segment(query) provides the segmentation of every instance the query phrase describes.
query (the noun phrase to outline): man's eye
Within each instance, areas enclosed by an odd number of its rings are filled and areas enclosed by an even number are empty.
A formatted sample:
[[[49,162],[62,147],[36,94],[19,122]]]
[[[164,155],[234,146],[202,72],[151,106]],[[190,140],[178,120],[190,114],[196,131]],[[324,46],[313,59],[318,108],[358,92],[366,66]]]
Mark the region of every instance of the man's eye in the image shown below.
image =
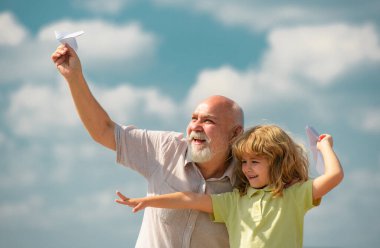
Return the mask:
[[[209,119],[207,119],[203,122],[208,123],[213,123],[213,121]]]

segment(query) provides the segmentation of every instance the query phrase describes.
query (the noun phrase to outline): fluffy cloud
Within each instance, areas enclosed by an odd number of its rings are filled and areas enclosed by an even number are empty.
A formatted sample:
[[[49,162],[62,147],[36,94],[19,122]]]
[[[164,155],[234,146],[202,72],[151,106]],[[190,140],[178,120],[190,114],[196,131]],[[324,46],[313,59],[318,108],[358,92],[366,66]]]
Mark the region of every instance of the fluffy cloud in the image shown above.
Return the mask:
[[[39,80],[47,75],[52,76],[52,71],[48,68],[51,67],[48,48],[42,44],[38,44],[30,35],[26,28],[16,20],[12,13],[4,12],[0,14],[0,67],[2,71],[0,75],[0,83],[9,83],[20,80],[24,80],[28,78],[34,78]]]
[[[234,99],[246,108],[259,102],[266,104],[275,104],[286,98],[305,100],[311,105],[315,104],[312,100],[312,88],[322,86],[333,83],[336,78],[344,74],[354,66],[365,61],[376,62],[380,61],[380,48],[377,34],[373,26],[367,25],[356,27],[345,25],[330,25],[326,26],[287,28],[276,29],[269,33],[269,47],[263,58],[262,64],[255,68],[249,68],[243,72],[229,66],[223,66],[214,70],[209,69],[202,71],[190,92],[186,101],[186,106],[190,108],[207,96],[214,94],[222,94]],[[377,124],[376,119],[367,119],[366,127],[370,128]],[[318,103],[320,110],[321,103]],[[368,115],[373,117],[378,115]]]
[[[343,24],[335,24],[337,25],[319,26],[310,26],[276,29],[270,32],[269,37],[269,41],[270,49],[265,56],[262,69],[266,72],[287,78],[300,76],[314,81],[320,84],[327,84],[350,68],[350,67],[363,61],[380,61],[380,49],[378,35],[375,28],[371,25],[357,26],[350,26]]]
[[[202,71],[199,75],[196,82],[190,91],[185,101],[185,104],[187,111],[192,111],[194,107],[202,100],[211,95],[223,95],[235,100],[243,107],[251,103],[255,99],[254,94],[255,90],[254,87],[255,77],[254,73],[250,71],[246,72],[241,72],[229,66],[224,66],[214,70],[209,69]]]
[[[165,123],[172,122],[172,118],[174,118],[178,112],[178,108],[175,102],[158,90],[154,88],[138,88],[127,84],[109,89],[102,88],[94,89],[99,100],[110,115],[116,121],[125,124],[132,123],[143,116],[149,116],[155,120],[159,120]]]
[[[23,42],[28,35],[28,31],[18,22],[13,14],[9,12],[4,12],[0,13],[0,46],[16,46]]]
[[[128,65],[145,62],[151,59],[156,49],[157,43],[157,39],[154,34],[143,30],[139,23],[133,22],[120,25],[105,22],[100,20],[78,21],[63,20],[49,25],[43,28],[38,35],[38,39],[42,41],[48,41],[53,39],[53,34],[55,30],[62,31],[71,31],[84,30],[85,34],[81,36],[77,39],[79,46],[79,53],[82,61],[86,61],[86,67],[104,68],[111,68],[123,63],[126,70]]]
[[[124,72],[143,65],[146,66],[154,56],[157,44],[157,39],[154,34],[144,31],[139,23],[134,22],[118,25],[99,20],[77,21],[64,20],[58,22],[52,23],[42,28],[36,36],[27,35],[28,31],[23,32],[23,36],[14,41],[3,39],[8,43],[14,44],[10,47],[0,43],[0,66],[2,70],[0,77],[2,83],[8,83],[16,81],[23,81],[26,79],[38,81],[51,81],[57,73],[53,64],[50,59],[50,55],[58,45],[54,35],[54,30],[65,31],[71,31],[84,30],[85,34],[78,38],[80,56],[82,61],[85,61],[86,69],[95,71],[100,68],[106,71],[113,68],[122,68]],[[7,14],[3,14],[3,19],[7,19],[9,23],[4,23],[4,25],[0,25],[3,33],[7,34],[16,32],[15,38],[19,30],[25,30],[25,28],[19,24]]]
[[[196,12],[207,14],[226,26],[238,27],[242,27],[255,32],[260,32],[270,30],[274,28],[285,27],[291,27],[303,22],[303,25],[314,25],[317,23],[332,23],[343,20],[348,20],[354,16],[356,22],[367,21],[369,16],[377,16],[378,3],[372,2],[367,2],[364,4],[354,2],[348,5],[345,5],[338,2],[331,2],[327,5],[320,4],[315,2],[298,2],[296,3],[272,1],[241,1],[219,0],[211,0],[207,1],[199,0],[154,0],[155,3],[161,6],[175,7],[189,9]]]
[[[30,136],[51,135],[50,132],[57,128],[65,128],[66,130],[78,126],[79,120],[66,83],[62,81],[58,84],[47,85],[33,84],[25,84],[12,94],[10,98],[10,105],[7,113],[9,124],[12,128],[15,134]],[[93,86],[95,96],[114,120],[118,122],[125,122],[129,123],[138,119],[142,114],[161,121],[165,123],[170,122],[171,118],[175,116],[178,110],[177,106],[173,101],[158,90],[153,88],[149,89],[137,88],[126,84],[112,88],[100,88]]]
[[[303,8],[290,5],[288,6],[284,5],[280,6],[263,6],[259,4],[250,2],[239,2],[223,1],[222,3],[219,1],[196,1],[195,8],[200,11],[208,13],[221,22],[228,26],[242,26],[255,31],[267,29],[274,26],[294,23],[301,20],[310,20],[315,14],[309,10]]]
[[[7,113],[9,123],[13,128],[14,132],[19,135],[37,136],[47,132],[47,127],[51,128],[52,132],[54,127],[68,127],[73,126],[79,122],[71,99],[67,89],[63,86],[63,82],[61,87],[51,86],[47,85],[29,84],[24,85],[17,91],[12,94],[10,98],[10,106]]]
[[[273,3],[269,1],[259,3],[251,1],[239,1],[217,0],[205,1],[199,0],[195,1],[191,0],[154,0],[158,5],[179,6],[185,8],[189,8],[195,11],[208,14],[220,22],[227,26],[240,26],[255,31],[261,31],[278,26],[291,25],[300,21],[307,22],[312,22],[322,17],[319,11],[317,15],[315,10],[307,6],[303,6],[299,3],[295,5],[285,3],[280,5],[278,2]]]

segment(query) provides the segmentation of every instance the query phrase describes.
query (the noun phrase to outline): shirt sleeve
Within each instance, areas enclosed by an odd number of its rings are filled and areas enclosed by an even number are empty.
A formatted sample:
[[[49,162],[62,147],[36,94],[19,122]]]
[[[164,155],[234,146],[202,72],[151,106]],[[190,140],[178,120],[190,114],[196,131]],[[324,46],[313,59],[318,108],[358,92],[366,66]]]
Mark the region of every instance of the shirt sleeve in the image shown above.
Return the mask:
[[[225,193],[217,194],[213,194],[211,195],[213,210],[213,214],[211,214],[211,220],[215,221],[216,222],[224,223],[227,221],[230,216],[232,210],[236,209],[236,194],[233,192],[227,192]]]
[[[318,200],[314,201],[313,202],[312,187],[313,180],[309,180],[304,183],[299,183],[294,185],[294,190],[292,191],[295,195],[294,196],[299,204],[302,206],[305,212],[311,209],[312,208],[320,205],[321,199],[316,199]]]
[[[177,151],[180,144],[183,143],[182,138],[182,134],[174,132],[154,131],[139,129],[133,126],[126,126],[116,125],[115,128],[116,152],[116,162],[138,172],[146,178],[149,178],[159,166],[165,166],[168,157],[172,157]]]

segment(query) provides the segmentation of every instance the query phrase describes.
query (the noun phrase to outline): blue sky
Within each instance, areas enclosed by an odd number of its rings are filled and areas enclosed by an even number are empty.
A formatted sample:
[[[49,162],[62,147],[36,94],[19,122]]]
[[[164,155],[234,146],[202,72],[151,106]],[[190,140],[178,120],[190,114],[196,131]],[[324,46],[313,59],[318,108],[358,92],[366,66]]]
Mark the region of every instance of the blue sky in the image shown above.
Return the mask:
[[[284,1],[248,1],[154,0],[150,1],[122,0],[16,1],[2,0],[0,7],[0,247],[114,247],[119,246],[134,247],[142,216],[113,203],[115,189],[133,196],[145,195],[146,184],[139,175],[116,164],[114,153],[98,145],[91,140],[78,119],[66,84],[49,59],[58,44],[54,36],[54,30],[69,31],[85,30],[85,34],[78,39],[80,56],[84,73],[95,96],[115,121],[148,129],[184,131],[192,109],[198,101],[212,94],[223,94],[237,101],[245,110],[247,126],[264,123],[276,123],[290,132],[296,140],[307,145],[304,127],[311,124],[321,132],[333,134],[335,148],[345,170],[345,178],[342,184],[325,197],[320,207],[311,210],[305,219],[304,247],[375,247],[380,245],[380,216],[377,211],[380,207],[380,145],[380,3],[376,1],[308,1],[304,2]]]

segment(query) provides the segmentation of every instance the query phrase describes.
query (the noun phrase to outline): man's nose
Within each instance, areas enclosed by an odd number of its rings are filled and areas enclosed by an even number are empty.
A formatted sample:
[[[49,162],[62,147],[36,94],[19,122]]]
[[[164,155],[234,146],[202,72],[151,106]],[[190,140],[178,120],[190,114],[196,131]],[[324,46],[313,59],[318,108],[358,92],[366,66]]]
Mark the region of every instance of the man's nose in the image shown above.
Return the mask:
[[[203,127],[201,122],[198,120],[194,120],[196,121],[192,121],[192,123],[190,125],[191,130],[196,131],[203,131]]]

